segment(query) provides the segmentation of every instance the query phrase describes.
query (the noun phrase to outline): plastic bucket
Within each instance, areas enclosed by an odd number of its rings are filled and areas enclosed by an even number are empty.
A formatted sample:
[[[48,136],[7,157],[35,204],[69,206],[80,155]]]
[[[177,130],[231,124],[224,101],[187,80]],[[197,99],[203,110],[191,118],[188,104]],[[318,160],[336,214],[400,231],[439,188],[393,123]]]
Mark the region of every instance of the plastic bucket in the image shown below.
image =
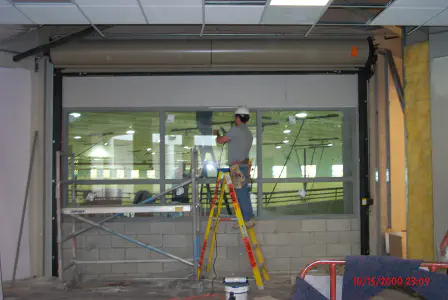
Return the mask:
[[[240,285],[234,284],[232,285],[225,285],[225,289],[226,295],[225,300],[231,299],[230,298],[232,292],[235,299],[236,300],[247,300],[248,298],[249,285]]]

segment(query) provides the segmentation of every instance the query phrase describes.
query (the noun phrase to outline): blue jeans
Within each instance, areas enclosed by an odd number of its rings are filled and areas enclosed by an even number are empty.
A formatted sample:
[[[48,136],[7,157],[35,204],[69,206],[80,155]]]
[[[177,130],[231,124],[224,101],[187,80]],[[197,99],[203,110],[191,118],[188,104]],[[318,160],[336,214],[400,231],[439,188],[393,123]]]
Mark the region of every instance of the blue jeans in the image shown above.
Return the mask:
[[[248,166],[240,165],[240,169],[246,178],[246,179],[245,183],[241,189],[237,189],[235,188],[236,195],[240,206],[244,221],[248,221],[254,217],[251,201],[250,196],[248,185],[248,180],[249,170]]]

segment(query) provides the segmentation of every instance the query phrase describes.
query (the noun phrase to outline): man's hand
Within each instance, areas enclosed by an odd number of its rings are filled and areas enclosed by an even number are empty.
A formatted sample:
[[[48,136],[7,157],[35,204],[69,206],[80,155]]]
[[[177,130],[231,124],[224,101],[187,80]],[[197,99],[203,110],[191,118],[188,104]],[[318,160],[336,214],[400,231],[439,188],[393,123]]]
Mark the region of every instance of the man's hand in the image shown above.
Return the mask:
[[[214,135],[219,136],[219,130],[213,130],[212,133]]]

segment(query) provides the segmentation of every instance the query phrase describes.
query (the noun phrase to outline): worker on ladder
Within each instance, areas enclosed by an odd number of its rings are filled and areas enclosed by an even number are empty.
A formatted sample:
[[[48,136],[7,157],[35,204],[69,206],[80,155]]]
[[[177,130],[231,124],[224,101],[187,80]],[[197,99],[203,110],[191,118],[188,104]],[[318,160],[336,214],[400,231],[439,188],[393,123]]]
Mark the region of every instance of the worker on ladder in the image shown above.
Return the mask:
[[[253,141],[253,136],[247,125],[250,118],[250,111],[245,107],[238,107],[234,114],[234,126],[222,137],[217,129],[212,132],[217,136],[216,140],[218,144],[228,144],[228,157],[229,167],[237,164],[245,180],[241,187],[235,186],[235,190],[245,223],[247,228],[251,228],[255,226],[254,216],[248,187],[249,176],[250,172],[249,167],[249,154]],[[234,224],[234,228],[238,228],[238,224]]]

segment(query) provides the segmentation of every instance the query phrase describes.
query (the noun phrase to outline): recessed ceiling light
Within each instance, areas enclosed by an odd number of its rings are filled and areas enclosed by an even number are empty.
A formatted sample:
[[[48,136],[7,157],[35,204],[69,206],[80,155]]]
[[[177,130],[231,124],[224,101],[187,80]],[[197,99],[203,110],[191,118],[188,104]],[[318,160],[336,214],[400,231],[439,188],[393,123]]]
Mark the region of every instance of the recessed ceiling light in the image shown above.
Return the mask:
[[[288,142],[289,144],[289,140],[284,140],[283,143],[287,144]]]
[[[106,146],[109,144],[107,142],[103,144]]]
[[[285,129],[283,132],[283,133],[288,134],[292,131],[288,129]]]
[[[147,148],[146,151],[149,152],[151,151],[151,148]]]
[[[74,139],[78,139],[77,140],[82,138],[80,137],[82,136],[74,136]]]
[[[69,115],[75,118],[77,118],[81,116],[81,114],[79,113],[73,112],[75,113],[70,113]]]
[[[271,0],[270,5],[273,6],[324,6],[328,4],[329,0]]]
[[[280,144],[279,146],[276,146],[276,149],[280,149],[281,148]]]
[[[295,116],[298,118],[306,118],[307,117],[307,113],[297,113]]]
[[[130,130],[126,131],[126,134],[133,134],[136,132],[133,130]]]

